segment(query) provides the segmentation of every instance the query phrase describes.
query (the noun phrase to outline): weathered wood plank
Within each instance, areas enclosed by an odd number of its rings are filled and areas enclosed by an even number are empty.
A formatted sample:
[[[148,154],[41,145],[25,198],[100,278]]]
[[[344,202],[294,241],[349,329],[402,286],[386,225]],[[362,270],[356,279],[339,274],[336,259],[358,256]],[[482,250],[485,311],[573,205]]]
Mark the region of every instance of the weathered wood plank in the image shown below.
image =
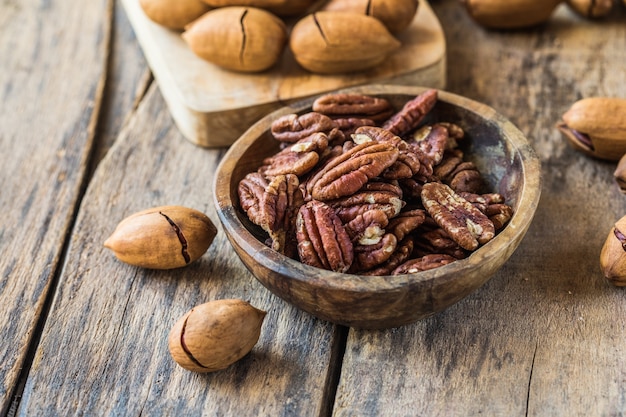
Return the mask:
[[[36,324],[40,318],[55,275],[80,193],[93,140],[94,127],[101,94],[109,26],[107,0],[84,3],[80,1],[26,1],[0,1],[0,177],[2,181],[0,204],[3,210],[0,225],[0,332],[3,336],[0,353],[0,414],[10,407],[13,391],[25,361],[29,344],[36,336]]]
[[[96,142],[90,168],[90,175],[108,151],[119,134],[122,127],[132,115],[132,111],[138,104],[152,80],[151,73],[122,5],[115,0],[112,29],[107,76],[102,107],[98,122],[98,129],[96,133]]]
[[[167,204],[183,205],[203,211],[218,225],[217,216],[212,205],[212,186],[214,170],[224,151],[202,149],[185,140],[174,125],[157,88],[154,84],[133,118],[98,168],[83,200],[54,303],[24,393],[20,415],[68,415],[80,410],[83,415],[281,415],[318,416],[328,405],[326,386],[336,341],[340,341],[335,327],[312,318],[274,297],[258,283],[235,256],[232,248],[221,230],[207,254],[189,267],[172,271],[148,271],[122,264],[101,245],[122,218],[140,209]],[[171,361],[167,347],[167,333],[176,320],[193,306],[216,298],[243,298],[268,312],[259,342],[248,356],[225,371],[200,376],[184,370]]]
[[[504,268],[476,293],[439,315],[407,327],[386,331],[350,331],[334,411],[335,416],[364,415],[427,416],[462,415],[553,416],[622,415],[626,409],[624,381],[626,377],[626,293],[605,283],[599,268],[599,251],[613,223],[626,212],[626,202],[612,179],[614,164],[590,159],[573,150],[553,127],[563,112],[578,98],[594,95],[626,96],[626,17],[623,12],[605,21],[589,22],[576,17],[562,6],[549,24],[529,30],[510,32],[487,31],[473,24],[456,0],[434,3],[434,7],[446,31],[448,44],[448,90],[488,103],[510,119],[529,137],[543,162],[544,192],[535,220],[522,244]]]

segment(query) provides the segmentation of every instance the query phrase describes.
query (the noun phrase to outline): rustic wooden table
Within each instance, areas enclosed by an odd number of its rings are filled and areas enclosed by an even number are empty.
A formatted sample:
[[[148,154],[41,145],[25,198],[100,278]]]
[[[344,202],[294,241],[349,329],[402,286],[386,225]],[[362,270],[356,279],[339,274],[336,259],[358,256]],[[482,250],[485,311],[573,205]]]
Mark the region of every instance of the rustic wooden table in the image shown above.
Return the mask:
[[[225,149],[203,150],[184,140],[174,124],[121,7],[114,0],[0,1],[0,205],[3,214],[0,224],[0,411],[3,416],[109,415],[358,416],[390,415],[617,416],[626,413],[626,292],[605,282],[598,267],[599,250],[613,222],[626,213],[626,201],[611,178],[616,164],[589,159],[568,146],[554,127],[561,114],[578,98],[601,95],[626,97],[626,12],[623,6],[605,21],[586,21],[561,6],[548,24],[533,29],[510,32],[486,31],[472,22],[457,0],[431,2],[447,34],[447,90],[488,104],[511,119],[528,136],[543,163],[543,195],[532,227],[511,260],[479,291],[436,316],[402,328],[379,331],[352,330],[315,319],[270,294],[242,267],[222,232],[202,260],[177,272],[146,271],[120,263],[101,245],[119,221],[131,212],[166,203],[198,208],[218,223],[212,203],[213,173]],[[174,321],[192,306],[215,298],[243,298],[268,311],[260,340],[249,355],[225,371],[204,375],[189,373],[173,363],[167,351],[167,334]]]

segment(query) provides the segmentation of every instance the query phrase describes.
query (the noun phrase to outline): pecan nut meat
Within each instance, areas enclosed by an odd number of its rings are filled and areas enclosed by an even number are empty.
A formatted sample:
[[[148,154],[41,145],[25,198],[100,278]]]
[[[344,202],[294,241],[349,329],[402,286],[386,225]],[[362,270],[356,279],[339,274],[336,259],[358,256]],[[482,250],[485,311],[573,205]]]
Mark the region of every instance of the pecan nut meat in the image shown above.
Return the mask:
[[[480,244],[484,244],[491,240],[495,235],[494,225],[487,216],[445,184],[432,182],[424,185],[422,191],[422,203],[430,215],[441,228],[445,230],[448,235],[463,248],[467,250],[476,250]]]
[[[312,103],[312,110],[327,115],[332,118],[338,118],[353,117],[366,118],[375,121],[386,120],[393,112],[393,108],[389,101],[383,98],[375,97],[366,95],[349,93],[331,93],[319,97]]]
[[[388,215],[383,210],[377,209],[372,209],[358,215],[352,220],[345,224],[346,231],[354,244],[369,245],[378,243],[382,238],[385,233],[385,229],[389,222]]]
[[[289,114],[281,117],[272,122],[270,129],[274,138],[279,141],[293,143],[319,132],[328,133],[337,126],[332,119],[325,115],[314,112],[309,112],[302,115],[293,114]]]
[[[367,245],[354,244],[354,262],[350,272],[357,272],[369,270],[388,261],[396,250],[398,242],[397,238],[392,233],[387,233],[382,237],[378,243]]]
[[[431,89],[424,92],[413,99],[406,103],[402,109],[383,124],[383,128],[398,136],[402,136],[417,128],[419,124],[424,118],[434,107],[438,99],[438,94],[437,90]]]
[[[386,143],[368,142],[356,146],[335,158],[331,159],[315,176],[308,180],[307,185],[311,190],[310,194],[315,200],[326,201],[353,194],[366,184],[369,180],[378,176],[396,161],[399,153],[397,149]]]
[[[350,238],[341,221],[330,207],[319,201],[313,200],[300,207],[296,221],[296,234],[300,259],[304,263],[312,266],[343,273],[348,271],[352,265],[354,258],[354,250]]]
[[[264,160],[264,166],[259,168],[259,172],[267,177],[271,177],[276,175],[293,174],[299,177],[311,171],[318,163],[320,156],[328,147],[328,137],[323,133],[315,133],[282,150],[273,156]]]
[[[392,273],[394,275],[411,274],[436,268],[443,266],[455,261],[457,259],[445,254],[429,254],[416,259],[409,260],[397,267]]]
[[[405,203],[401,198],[401,195],[389,190],[373,190],[363,189],[363,190],[346,197],[334,200],[326,201],[334,209],[336,213],[344,223],[350,222],[359,216],[371,210],[380,210],[389,218],[393,218],[399,214]]]
[[[360,274],[368,276],[380,276],[391,275],[396,268],[407,260],[412,254],[414,246],[412,237],[407,237],[398,243],[396,249],[387,261],[369,270],[360,272]]]
[[[294,226],[295,214],[303,202],[298,179],[295,175],[290,174],[275,176],[269,181],[259,173],[251,173],[241,180],[238,189],[241,205],[251,221],[259,226],[270,235],[270,246],[277,251],[290,256],[289,247],[293,247],[295,233]]]

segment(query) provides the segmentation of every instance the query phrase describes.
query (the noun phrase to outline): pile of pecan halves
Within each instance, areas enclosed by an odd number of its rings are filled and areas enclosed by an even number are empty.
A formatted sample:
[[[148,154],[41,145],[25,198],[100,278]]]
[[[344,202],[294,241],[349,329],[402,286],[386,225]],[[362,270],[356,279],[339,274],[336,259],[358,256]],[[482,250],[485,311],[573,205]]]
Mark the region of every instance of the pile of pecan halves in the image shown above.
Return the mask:
[[[437,90],[428,90],[406,103],[397,113],[387,99],[357,94],[327,94],[314,101],[311,112],[280,117],[271,124],[271,135],[281,143],[281,151],[264,160],[261,167],[240,181],[238,191],[241,207],[251,221],[266,231],[269,237],[266,243],[274,249],[306,264],[333,271],[366,275],[393,275],[414,273],[435,268],[466,257],[495,236],[511,218],[513,210],[499,193],[481,194],[484,182],[474,163],[464,160],[458,145],[465,135],[461,127],[451,123],[420,124],[438,101]]]

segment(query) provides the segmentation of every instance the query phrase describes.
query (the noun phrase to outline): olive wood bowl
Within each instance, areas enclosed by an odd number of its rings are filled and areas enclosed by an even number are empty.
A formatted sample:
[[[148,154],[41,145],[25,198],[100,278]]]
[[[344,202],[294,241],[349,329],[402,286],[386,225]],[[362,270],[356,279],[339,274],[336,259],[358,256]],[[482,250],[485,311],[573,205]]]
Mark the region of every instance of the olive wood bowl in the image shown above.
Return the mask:
[[[294,113],[301,114],[311,110],[313,98],[285,107],[270,114],[256,123],[231,146],[217,169],[214,185],[216,209],[224,230],[239,257],[256,278],[273,293],[314,316],[338,324],[360,328],[389,328],[408,324],[441,311],[462,299],[484,284],[508,259],[519,245],[531,222],[539,200],[541,187],[540,162],[524,136],[515,126],[488,106],[440,90],[438,103],[423,123],[442,121],[454,122],[464,128],[467,137],[460,143],[466,158],[476,163],[487,184],[488,191],[501,193],[514,210],[513,218],[496,237],[466,258],[438,268],[413,274],[393,276],[366,276],[337,273],[306,265],[276,252],[263,243],[266,236],[259,227],[251,223],[240,207],[237,190],[239,181],[248,173],[256,171],[264,158],[278,152],[278,145],[269,132],[272,121],[285,114]],[[385,97],[398,109],[407,101],[426,89],[419,87],[371,85],[341,90]]]

